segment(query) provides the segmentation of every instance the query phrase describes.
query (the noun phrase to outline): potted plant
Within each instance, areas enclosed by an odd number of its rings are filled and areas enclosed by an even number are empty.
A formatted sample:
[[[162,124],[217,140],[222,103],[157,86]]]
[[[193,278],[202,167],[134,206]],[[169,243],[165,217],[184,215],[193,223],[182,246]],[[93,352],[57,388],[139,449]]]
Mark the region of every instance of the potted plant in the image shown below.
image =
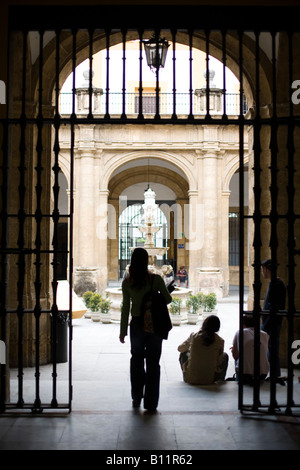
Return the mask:
[[[181,316],[180,314],[182,299],[178,297],[173,297],[172,301],[169,307],[169,310],[171,314],[171,320],[173,325],[180,325],[181,323]]]
[[[98,293],[93,293],[93,294],[90,299],[91,319],[96,322],[100,321],[100,306],[101,302],[103,299],[102,295]]]
[[[198,312],[200,307],[200,300],[198,296],[199,295],[193,295],[191,294],[187,300],[186,302],[186,306],[188,311],[187,316],[189,325],[190,324],[195,324],[199,321],[199,316]]]
[[[199,306],[199,311],[202,312],[203,312],[204,304],[204,299],[205,295],[201,290],[200,292],[196,294],[197,298],[198,298]]]
[[[204,309],[203,311],[206,318],[208,315],[209,314],[215,314],[217,313],[217,309],[216,311],[215,308],[217,302],[217,298],[215,293],[209,293],[204,296],[204,300],[203,305]]]
[[[106,295],[106,299],[102,298],[100,302],[100,318],[103,324],[104,323],[110,323],[111,316],[109,313],[110,306],[112,303],[112,302]]]
[[[87,307],[87,311],[84,316],[86,318],[91,318],[90,300],[93,293],[92,291],[85,291],[83,295],[83,301],[86,307]]]

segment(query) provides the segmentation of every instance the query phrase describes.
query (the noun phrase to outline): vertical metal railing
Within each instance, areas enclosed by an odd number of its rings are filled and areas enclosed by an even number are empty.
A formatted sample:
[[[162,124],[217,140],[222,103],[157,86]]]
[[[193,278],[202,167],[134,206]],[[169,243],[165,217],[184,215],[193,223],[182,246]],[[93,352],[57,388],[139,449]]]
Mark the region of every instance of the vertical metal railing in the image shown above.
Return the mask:
[[[239,307],[239,322],[240,326],[239,333],[239,408],[243,400],[243,382],[244,360],[244,343],[243,324],[244,306],[243,302],[244,296],[244,257],[241,253],[239,265],[239,296],[240,300]],[[239,194],[240,228],[239,226],[240,234],[240,250],[244,250],[244,181],[243,169],[244,165],[244,124],[243,115],[240,111],[239,117],[239,165],[240,169],[239,176]],[[240,92],[240,96],[242,96],[243,90],[243,32],[239,30],[239,70]],[[240,110],[242,109],[241,103],[240,105]]]
[[[1,170],[2,177],[1,186],[1,256],[1,269],[0,298],[1,337],[1,341],[3,341],[4,345],[7,345],[7,314],[6,310],[7,298],[7,273],[8,269],[7,264],[7,236],[8,216],[7,212],[8,190],[8,122],[7,119],[1,122],[1,135],[2,139],[1,148],[2,153]],[[7,371],[8,367],[7,350],[6,351],[6,357],[5,364],[0,365],[1,373],[0,407],[0,413],[5,411],[7,396],[7,384],[8,376]]]
[[[295,123],[293,113],[293,103],[290,99],[289,108],[289,119],[287,128],[287,143],[288,159],[287,163],[288,177],[287,191],[288,207],[287,215],[288,225],[287,245],[288,249],[288,273],[287,296],[287,307],[288,311],[287,315],[288,327],[287,342],[288,350],[292,352],[292,346],[294,339],[294,321],[296,309],[295,306],[295,290],[296,286],[295,277],[295,269],[296,265],[295,260],[295,223],[296,219],[295,212],[295,167],[294,163],[295,153],[294,135],[295,131]],[[293,384],[294,368],[291,355],[289,353],[288,358],[287,396],[287,414],[292,414],[292,408],[295,404],[293,394]],[[293,82],[293,35],[290,31],[288,35],[289,58],[288,59],[289,67],[288,71],[289,83]]]
[[[254,320],[254,377],[252,395],[241,377],[239,383],[239,409],[243,412],[257,412],[271,414],[298,414],[300,403],[295,403],[294,394],[295,369],[292,359],[292,346],[295,336],[294,322],[300,317],[295,305],[295,291],[296,287],[295,270],[295,255],[299,253],[295,249],[295,223],[299,218],[295,205],[295,132],[300,123],[294,118],[292,101],[283,111],[278,104],[278,82],[277,48],[278,32],[271,30],[269,34],[271,47],[270,59],[271,67],[271,100],[270,115],[261,113],[261,76],[260,72],[261,50],[261,32],[257,29],[254,33],[255,39],[255,108],[252,122],[253,130],[253,168],[254,184],[253,188],[254,202],[252,214],[241,217],[240,234],[240,242],[242,247],[244,221],[251,221],[253,225],[253,308],[249,312],[242,307],[243,283],[243,259],[240,263],[240,350],[242,354],[240,358],[240,373],[243,368],[241,361],[243,354],[243,316],[247,314],[252,315]],[[274,296],[274,286],[277,279],[278,267],[284,270],[282,253],[286,239],[287,279],[287,310],[281,310],[277,304],[272,303],[269,311],[263,310],[261,303],[265,294],[262,290],[261,274],[262,252],[269,252],[274,267],[270,284]],[[260,326],[262,315],[268,315],[270,322],[269,357],[270,367],[268,381],[263,388],[260,379]],[[282,368],[287,369],[286,388],[281,385],[283,380],[278,378],[277,361],[277,325],[285,318],[287,329],[287,340],[285,348],[281,347],[280,351],[285,355],[287,366]],[[288,43],[289,83],[292,83],[293,71],[293,33],[288,32]],[[286,177],[287,205],[287,213],[282,212],[282,203],[280,206],[279,191],[281,198],[284,190],[283,182]],[[286,131],[287,166],[283,170],[282,134]],[[262,136],[269,136],[269,166],[266,157],[266,138],[264,149],[261,144]],[[240,212],[243,208],[242,177],[240,179]],[[242,157],[242,142],[240,138],[240,156]],[[242,71],[242,59],[240,55],[240,71]],[[242,38],[240,38],[240,51],[242,47]],[[281,229],[286,223],[286,230]],[[242,75],[240,81],[242,89]],[[269,240],[265,240],[268,233]]]
[[[260,61],[260,44],[259,42],[260,34],[257,30],[255,33],[255,83],[256,90],[255,97],[256,106],[255,111],[253,136],[254,174],[254,215],[253,219],[254,223],[254,238],[253,242],[254,250],[254,304],[253,308],[254,330],[254,377],[253,400],[252,410],[257,411],[260,404],[260,384],[259,380],[260,376],[260,314],[261,282],[260,278],[261,274],[261,257],[260,253],[261,249],[261,210],[260,206],[261,196],[261,181],[260,172],[261,174],[260,161],[261,154],[260,135],[261,129],[260,122],[260,77],[259,73]]]

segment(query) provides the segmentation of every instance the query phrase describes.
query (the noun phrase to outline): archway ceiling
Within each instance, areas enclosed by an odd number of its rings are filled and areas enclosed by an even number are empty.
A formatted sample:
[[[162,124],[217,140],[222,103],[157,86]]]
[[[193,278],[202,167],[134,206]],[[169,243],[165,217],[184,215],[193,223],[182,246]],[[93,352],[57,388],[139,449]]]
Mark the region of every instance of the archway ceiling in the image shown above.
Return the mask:
[[[145,165],[145,159],[142,165],[130,165],[129,167],[123,166],[120,169],[111,179],[108,186],[110,199],[116,199],[129,188],[139,184],[137,198],[140,199],[141,191],[140,183],[142,183],[145,191],[147,184],[157,184],[157,187],[161,186],[165,186],[171,190],[175,195],[176,199],[188,199],[188,183],[179,173],[171,169],[167,165],[163,166],[153,165]],[[166,191],[170,196],[171,192]]]
[[[186,180],[186,178],[183,172],[177,167],[170,163],[166,160],[156,158],[152,158],[151,157],[147,158],[139,158],[129,162],[123,165],[115,171],[112,177],[123,171],[141,166],[145,166],[149,167],[149,168],[153,166],[158,167],[172,171],[179,174],[182,178]]]
[[[239,69],[238,34],[228,32],[226,46],[227,62],[227,66],[239,79]],[[89,57],[89,36],[87,31],[79,31],[77,35],[77,42],[78,46],[77,53],[77,65]],[[209,38],[210,49],[209,54],[222,62],[222,33],[217,31],[212,31]],[[93,53],[106,49],[106,35],[101,31],[94,32]],[[193,39],[193,47],[206,52],[206,37],[203,31],[194,32]],[[176,43],[189,46],[189,36],[187,32],[178,30],[176,37]],[[122,33],[118,31],[110,34],[110,47],[120,44],[123,42]],[[251,93],[249,88],[252,84],[250,78],[250,74],[244,66],[244,78],[247,82],[244,85],[248,101],[251,102],[250,95]],[[72,72],[71,57],[71,53],[65,69],[62,73],[62,79],[61,84],[64,82],[68,75]],[[134,30],[132,31],[129,30],[126,35],[126,42],[137,40],[139,39],[139,32]],[[255,43],[249,35],[244,38],[246,48],[254,52],[255,48]],[[170,30],[162,30],[161,33],[167,40],[172,41],[172,34]],[[145,38],[150,37],[153,31],[147,30],[144,34]],[[67,38],[65,42],[70,42],[72,38]]]
[[[244,89],[249,105],[253,100],[252,96],[255,90],[255,42],[253,39],[253,34],[245,34],[243,39],[244,55],[243,65],[244,81]],[[269,36],[265,35],[261,37],[260,45],[261,49],[260,62],[262,75],[261,76],[262,104],[264,100],[269,103],[270,93],[268,82],[271,76],[271,64],[268,57],[269,51]],[[239,79],[239,39],[237,34],[227,32],[226,46],[227,66]],[[67,34],[61,43],[61,64],[60,84],[62,85],[68,76],[72,71],[72,36]],[[89,57],[89,36],[87,31],[79,31],[77,35],[77,65]],[[210,45],[209,54],[222,62],[222,34],[218,31],[212,31],[209,37],[209,41]],[[93,54],[106,49],[106,38],[102,31],[96,31],[93,37]],[[203,32],[199,31],[193,35],[193,47],[197,48],[205,52],[206,48],[206,38]],[[176,36],[176,42],[186,45],[189,45],[189,35],[185,32],[179,31]],[[110,46],[122,43],[122,36],[121,32],[113,32],[110,37]],[[48,58],[55,60],[55,39],[53,39],[47,44],[49,52]],[[138,39],[138,31],[128,31],[126,38],[127,41]],[[168,40],[172,40],[171,31],[164,31],[165,35]],[[55,77],[53,74],[53,82],[51,88],[53,91],[55,82]]]

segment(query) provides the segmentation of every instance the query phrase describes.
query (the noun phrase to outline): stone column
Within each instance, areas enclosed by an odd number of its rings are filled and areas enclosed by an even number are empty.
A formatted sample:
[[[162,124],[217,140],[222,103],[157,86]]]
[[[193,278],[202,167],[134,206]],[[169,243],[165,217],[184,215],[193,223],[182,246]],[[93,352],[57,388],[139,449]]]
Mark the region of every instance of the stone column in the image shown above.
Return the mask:
[[[185,231],[187,234],[188,242],[185,244],[189,254],[189,286],[192,290],[195,293],[199,291],[199,286],[197,282],[197,269],[201,264],[201,255],[204,239],[204,206],[200,203],[198,190],[188,190],[189,200],[189,206],[185,205]]]
[[[221,234],[220,245],[220,266],[222,266],[223,272],[223,278],[224,282],[223,293],[224,297],[229,295],[229,232],[229,224],[228,220],[229,208],[229,203],[230,191],[223,190],[221,197],[221,215],[219,221],[219,233]],[[241,252],[245,248],[241,247]]]
[[[95,259],[98,269],[97,278],[98,276],[98,286],[99,292],[104,293],[107,286],[108,276],[108,252],[107,248],[108,230],[108,199],[109,191],[106,189],[98,190],[98,203],[96,213],[96,240]]]
[[[97,273],[97,265],[95,261],[96,219],[96,196],[97,192],[96,185],[97,172],[95,166],[95,149],[85,149],[78,152],[75,158],[75,185],[76,191],[74,195],[74,232],[73,236],[74,242],[74,291],[80,295],[87,290],[98,290]],[[93,129],[85,129],[87,133]],[[80,135],[81,139],[84,136]]]
[[[220,191],[218,179],[218,149],[208,148],[205,153],[203,160],[202,193],[202,198],[204,214],[204,240],[202,252],[202,259],[201,266],[198,270],[198,284],[201,290],[205,292],[215,292],[218,297],[223,297],[224,293],[224,279],[223,270],[221,266],[220,252],[221,250],[219,234],[219,223],[221,215],[219,208],[219,203]],[[206,141],[211,145],[215,142],[217,146],[217,128],[205,128],[204,131]]]
[[[118,253],[119,245],[119,231],[118,233],[119,225],[119,199],[115,199],[109,198],[108,203],[108,234],[107,247],[108,253],[108,281],[118,281],[119,277],[119,257]]]

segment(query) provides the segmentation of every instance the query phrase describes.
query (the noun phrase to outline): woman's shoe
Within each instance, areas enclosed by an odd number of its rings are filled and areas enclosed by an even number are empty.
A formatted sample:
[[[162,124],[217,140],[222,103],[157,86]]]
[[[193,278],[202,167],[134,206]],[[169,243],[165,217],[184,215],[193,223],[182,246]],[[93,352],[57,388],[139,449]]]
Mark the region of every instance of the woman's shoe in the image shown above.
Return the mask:
[[[132,399],[132,404],[133,408],[139,408],[141,403],[141,399],[139,400],[135,400],[137,399],[133,400]]]
[[[146,409],[144,413],[144,414],[148,415],[152,415],[157,413],[157,409]]]

